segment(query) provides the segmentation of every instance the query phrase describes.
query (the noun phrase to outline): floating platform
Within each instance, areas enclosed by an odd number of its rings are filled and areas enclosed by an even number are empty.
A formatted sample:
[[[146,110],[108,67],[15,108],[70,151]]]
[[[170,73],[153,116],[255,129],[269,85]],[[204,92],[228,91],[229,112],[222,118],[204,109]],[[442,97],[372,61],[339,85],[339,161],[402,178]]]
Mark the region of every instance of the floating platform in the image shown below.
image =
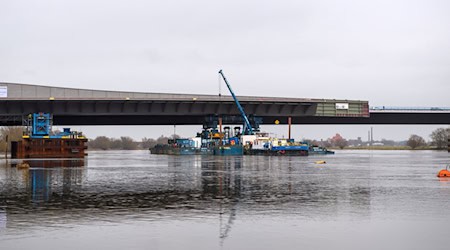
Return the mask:
[[[57,168],[61,167],[68,168],[74,168],[81,167],[85,166],[85,160],[82,158],[78,159],[72,158],[68,159],[60,158],[57,158],[53,159],[24,159],[22,162],[18,163],[11,163],[11,166],[15,166],[19,168],[26,166],[29,168]]]
[[[185,147],[175,147],[172,145],[165,145],[159,144],[154,147],[150,149],[151,154],[155,154],[176,155],[212,155],[214,150],[205,148]]]
[[[87,155],[85,152],[87,148],[86,144],[87,140],[86,138],[24,138],[20,141],[15,141],[11,142],[11,158],[14,159],[41,158],[83,158]]]
[[[256,149],[248,149],[250,150],[245,150],[244,153],[246,155],[256,155],[275,156],[307,156],[309,155],[309,151],[307,150],[274,150]]]
[[[219,146],[206,148],[186,147],[175,147],[172,145],[157,145],[149,150],[152,154],[175,155],[224,155],[222,156],[231,155],[243,155],[243,148],[241,145]]]
[[[87,155],[85,151],[87,147],[86,143],[88,139],[83,136],[81,132],[71,131],[70,128],[63,128],[63,132],[53,131],[52,132],[53,116],[49,113],[40,112],[38,113],[29,114],[23,122],[26,128],[23,132],[22,141],[11,141],[11,159],[25,159],[36,158],[40,159],[45,158],[83,158]]]

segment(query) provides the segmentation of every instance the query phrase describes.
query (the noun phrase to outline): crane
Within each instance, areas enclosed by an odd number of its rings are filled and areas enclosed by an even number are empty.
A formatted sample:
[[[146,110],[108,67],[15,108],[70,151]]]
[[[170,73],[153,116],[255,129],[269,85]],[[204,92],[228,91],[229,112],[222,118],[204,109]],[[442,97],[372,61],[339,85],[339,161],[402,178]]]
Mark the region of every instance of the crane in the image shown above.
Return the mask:
[[[254,134],[253,129],[245,112],[239,101],[235,95],[232,89],[225,76],[224,75],[222,70],[220,70],[219,73],[221,75],[225,82],[236,104],[240,113],[244,120],[244,125],[243,134],[248,135],[250,135]]]

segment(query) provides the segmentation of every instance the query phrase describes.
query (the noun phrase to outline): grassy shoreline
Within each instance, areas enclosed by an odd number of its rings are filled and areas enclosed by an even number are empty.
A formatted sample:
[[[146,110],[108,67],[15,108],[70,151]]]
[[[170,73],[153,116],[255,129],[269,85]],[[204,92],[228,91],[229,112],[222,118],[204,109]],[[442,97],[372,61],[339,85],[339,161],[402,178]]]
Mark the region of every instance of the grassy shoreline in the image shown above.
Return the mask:
[[[356,147],[346,147],[342,149],[341,148],[333,147],[332,147],[328,149],[335,150],[416,150],[414,151],[421,150],[429,150],[444,151],[448,151],[445,149],[440,149],[433,147],[426,146],[424,147],[420,147],[413,149],[411,147],[407,146],[358,146]]]

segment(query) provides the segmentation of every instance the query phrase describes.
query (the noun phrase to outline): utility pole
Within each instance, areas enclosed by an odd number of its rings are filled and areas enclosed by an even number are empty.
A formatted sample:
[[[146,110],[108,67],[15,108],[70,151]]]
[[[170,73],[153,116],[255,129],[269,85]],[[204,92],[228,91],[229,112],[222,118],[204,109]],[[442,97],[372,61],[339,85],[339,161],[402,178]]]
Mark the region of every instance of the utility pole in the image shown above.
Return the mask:
[[[5,137],[6,141],[5,154],[5,160],[7,161],[8,146],[9,135],[6,135],[6,139]]]
[[[371,127],[371,146],[373,143],[373,127]]]
[[[221,115],[218,119],[219,125],[219,132],[220,138],[219,145],[222,145],[223,144],[223,140],[224,136],[223,138],[222,128],[222,124],[223,122],[222,117]]]
[[[174,141],[176,138],[175,139],[176,132],[176,124],[174,124],[174,128],[173,137]]]

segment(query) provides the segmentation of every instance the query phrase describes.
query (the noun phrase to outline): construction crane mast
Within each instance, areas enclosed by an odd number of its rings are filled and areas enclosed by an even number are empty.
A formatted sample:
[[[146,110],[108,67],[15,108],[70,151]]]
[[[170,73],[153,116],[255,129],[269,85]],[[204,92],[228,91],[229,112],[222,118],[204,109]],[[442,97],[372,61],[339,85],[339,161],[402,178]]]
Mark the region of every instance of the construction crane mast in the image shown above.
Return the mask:
[[[235,95],[232,89],[225,76],[224,75],[222,70],[220,70],[219,73],[221,75],[225,82],[236,104],[240,113],[244,120],[244,123],[243,134],[247,135],[251,135],[254,134],[253,129],[245,112],[239,101]]]

